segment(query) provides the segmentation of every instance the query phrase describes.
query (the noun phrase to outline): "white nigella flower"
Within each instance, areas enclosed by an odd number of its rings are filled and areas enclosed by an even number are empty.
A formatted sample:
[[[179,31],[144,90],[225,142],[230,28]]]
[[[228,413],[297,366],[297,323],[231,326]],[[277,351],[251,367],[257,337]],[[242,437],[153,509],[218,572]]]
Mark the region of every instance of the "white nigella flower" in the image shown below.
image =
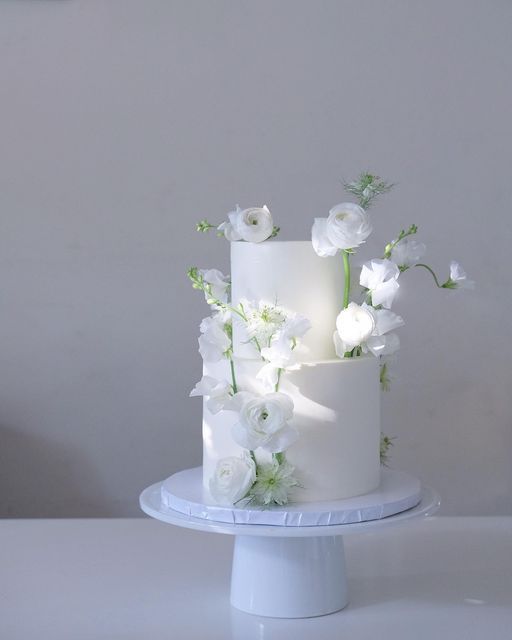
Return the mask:
[[[250,208],[242,210],[237,206],[236,210],[228,214],[228,221],[219,225],[218,230],[222,232],[228,241],[236,241],[243,240],[249,242],[259,243],[267,239],[273,234],[274,226],[272,216],[267,206]]]
[[[197,396],[205,396],[207,399],[206,405],[208,409],[213,415],[228,407],[231,400],[231,385],[225,380],[218,380],[205,374],[200,381],[195,386],[190,393],[190,397]]]
[[[349,351],[365,342],[372,334],[375,328],[375,318],[368,307],[359,305],[352,301],[347,307],[341,311],[336,320],[336,331],[334,334],[335,349],[338,356],[342,357],[345,352]]]
[[[335,350],[339,357],[343,358],[345,353],[360,345],[365,353],[369,351],[375,356],[388,355],[395,352],[400,346],[398,335],[390,332],[404,324],[403,319],[396,314],[386,309],[375,309],[365,304],[360,306],[353,302],[339,314],[336,324],[337,329],[334,335]]]
[[[450,284],[445,288],[460,289],[474,289],[474,282],[468,279],[465,271],[459,263],[455,261],[451,261],[450,266],[450,278],[448,282]]]
[[[276,460],[271,463],[258,465],[256,481],[250,491],[250,496],[259,504],[267,505],[272,504],[284,505],[289,501],[290,491],[299,484],[293,475],[295,470],[293,466],[286,462],[279,464]]]
[[[230,280],[229,276],[225,276],[222,272],[216,269],[210,269],[206,270],[200,270],[199,272],[204,282],[210,285],[210,290],[211,296],[205,295],[207,302],[210,297],[221,302],[226,303],[228,302],[228,294],[230,287]]]
[[[426,252],[426,245],[409,236],[407,236],[394,245],[391,254],[391,261],[403,270],[411,267],[417,264],[422,259]]]
[[[400,273],[398,266],[393,262],[387,259],[373,259],[362,266],[360,277],[360,284],[371,292],[372,300],[372,304],[375,306],[381,305],[389,309],[399,288],[397,280]]]
[[[322,257],[335,255],[339,249],[353,249],[364,243],[372,231],[372,226],[368,215],[364,209],[355,203],[342,203],[335,206],[330,210],[328,218],[315,218],[312,230],[312,243],[317,254]]]
[[[247,319],[245,327],[249,339],[256,338],[261,347],[270,345],[271,340],[286,320],[286,315],[285,311],[276,305],[263,301],[256,303],[250,302],[242,299],[241,303]]]
[[[215,501],[219,504],[228,506],[236,503],[247,495],[253,484],[256,477],[256,466],[246,451],[242,457],[230,457],[224,458],[218,461],[215,471],[209,482],[209,486],[210,492]]]
[[[272,453],[283,452],[299,437],[296,430],[287,423],[293,416],[293,403],[290,397],[282,393],[270,393],[263,396],[257,396],[248,392],[238,392],[232,399],[231,409],[239,408],[239,419],[232,429],[232,436],[236,443],[248,450],[254,450],[260,447]]]
[[[216,362],[222,359],[231,346],[231,338],[225,331],[230,325],[230,316],[229,312],[219,312],[203,319],[200,325],[200,330],[201,334],[198,339],[199,345],[199,351],[204,361],[211,362]]]

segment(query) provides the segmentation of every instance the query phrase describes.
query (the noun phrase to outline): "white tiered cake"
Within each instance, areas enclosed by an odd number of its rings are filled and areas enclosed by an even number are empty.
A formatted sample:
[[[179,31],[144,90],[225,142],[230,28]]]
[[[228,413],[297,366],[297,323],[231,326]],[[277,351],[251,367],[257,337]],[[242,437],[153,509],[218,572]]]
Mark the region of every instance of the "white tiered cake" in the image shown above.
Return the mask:
[[[286,450],[286,459],[294,467],[299,486],[294,488],[292,498],[295,502],[334,500],[363,494],[374,490],[380,483],[380,405],[379,360],[371,355],[344,359],[336,357],[333,341],[333,329],[340,311],[343,287],[343,269],[339,257],[319,257],[309,241],[288,242],[270,241],[261,243],[231,242],[232,307],[244,300],[264,300],[305,316],[311,321],[311,328],[302,340],[302,367],[283,376],[279,389],[293,400],[294,410],[290,425],[297,429],[300,437]],[[232,411],[210,412],[205,399],[203,409],[203,482],[206,495],[218,461],[230,456],[240,456],[244,451],[232,438],[232,428],[238,416]],[[233,359],[236,366],[238,384],[241,388],[263,394],[263,386],[256,376],[262,364],[261,356],[252,344],[248,342],[242,324],[233,321]],[[229,361],[225,359],[216,362],[204,362],[204,374],[216,379],[229,379]],[[258,452],[258,461],[271,460],[271,453]]]

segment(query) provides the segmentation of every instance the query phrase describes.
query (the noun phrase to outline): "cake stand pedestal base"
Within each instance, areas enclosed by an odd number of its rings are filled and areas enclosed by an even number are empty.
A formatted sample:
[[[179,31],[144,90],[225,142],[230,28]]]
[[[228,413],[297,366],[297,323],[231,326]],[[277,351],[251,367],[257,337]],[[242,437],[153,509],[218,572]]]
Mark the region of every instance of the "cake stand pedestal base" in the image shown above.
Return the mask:
[[[294,618],[318,616],[336,612],[348,604],[343,537],[337,536],[280,538],[251,536],[237,536],[235,540],[231,584],[231,604],[236,608],[248,613],[272,617]]]
[[[170,524],[196,530],[235,536],[231,589],[231,603],[237,609],[256,615],[280,618],[296,618],[322,616],[343,609],[348,603],[343,539],[345,535],[373,531],[434,514],[440,505],[439,496],[430,488],[422,487],[412,507],[385,517],[375,518],[374,509],[368,508],[369,495],[332,504],[328,509],[324,503],[291,506],[280,510],[282,521],[296,524],[258,524],[212,520],[212,506],[207,503],[201,504],[183,498],[179,503],[180,512],[162,503],[162,488],[165,484],[161,482],[144,489],[140,497],[141,508],[149,516]],[[297,514],[305,517],[311,512],[319,522],[328,522],[343,514],[347,516],[358,514],[362,519],[344,524],[323,524],[303,526],[297,523]],[[192,494],[200,495],[201,482],[200,475],[193,470],[191,474],[184,476]],[[244,517],[243,510],[237,509],[232,519]],[[270,517],[271,510],[251,514]],[[364,513],[373,514],[373,520],[362,520]],[[381,491],[375,499],[381,504],[383,496]],[[185,512],[188,508],[195,514],[200,514],[202,509],[203,517]],[[408,478],[401,476],[404,483]]]

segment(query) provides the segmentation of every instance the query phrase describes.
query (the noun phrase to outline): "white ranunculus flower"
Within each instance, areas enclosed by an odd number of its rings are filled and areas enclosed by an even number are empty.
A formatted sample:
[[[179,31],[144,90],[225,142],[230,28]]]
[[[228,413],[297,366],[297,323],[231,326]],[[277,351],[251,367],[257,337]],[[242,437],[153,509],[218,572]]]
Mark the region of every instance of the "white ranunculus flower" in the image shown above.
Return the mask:
[[[249,450],[254,450],[260,447],[272,453],[283,452],[299,437],[296,430],[287,423],[293,416],[293,402],[289,396],[280,392],[270,393],[263,396],[258,396],[244,392],[242,396],[238,422],[232,427],[232,436],[236,443]],[[235,403],[239,394],[235,394],[234,399]]]
[[[190,397],[197,396],[205,396],[207,399],[206,405],[208,409],[212,414],[216,414],[222,410],[228,407],[232,397],[231,394],[232,386],[225,380],[218,380],[205,374],[200,381],[195,386],[190,393]]]
[[[342,310],[338,316],[336,322],[336,331],[334,334],[335,349],[338,356],[342,358],[345,352],[349,351],[365,342],[372,334],[375,328],[375,318],[371,311],[366,306],[361,306],[354,302],[351,302],[348,307]]]
[[[468,279],[465,271],[459,263],[455,261],[451,261],[450,266],[450,280],[455,286],[451,288],[474,289],[474,282]]]
[[[349,249],[358,247],[366,240],[372,231],[372,226],[368,215],[364,209],[355,203],[342,203],[333,207],[330,211],[327,220],[326,230],[327,236],[331,243],[336,247],[340,249]]]
[[[364,209],[355,203],[342,203],[335,206],[330,210],[328,218],[315,218],[312,230],[312,241],[315,251],[320,257],[333,256],[340,249],[353,249],[363,244],[372,231],[372,226],[368,215]]]
[[[206,270],[200,270],[203,281],[210,285],[211,297],[224,303],[228,303],[228,294],[230,286],[230,280],[229,276],[225,276],[222,272],[216,269],[210,269]]]
[[[241,457],[229,457],[218,460],[214,473],[209,482],[209,489],[212,496],[217,503],[226,506],[235,504],[246,496],[254,483],[256,478],[256,467],[250,456],[246,453]]]
[[[406,237],[398,242],[393,248],[391,252],[391,260],[397,265],[402,268],[408,268],[417,264],[426,253],[426,245],[410,237]]]
[[[198,339],[199,345],[199,351],[204,361],[211,362],[215,362],[220,361],[231,346],[231,340],[225,330],[226,325],[230,322],[230,317],[229,313],[223,312],[218,312],[202,320],[200,327],[201,334]]]
[[[360,284],[371,292],[372,300],[372,304],[375,306],[381,305],[389,309],[399,288],[397,280],[400,273],[398,266],[393,262],[387,259],[373,259],[362,266],[360,277]]]
[[[223,233],[228,241],[236,241],[243,240],[249,242],[259,243],[267,239],[273,234],[274,226],[272,216],[267,206],[249,208],[242,210],[237,206],[236,210],[228,213],[228,221],[219,225],[218,230]]]

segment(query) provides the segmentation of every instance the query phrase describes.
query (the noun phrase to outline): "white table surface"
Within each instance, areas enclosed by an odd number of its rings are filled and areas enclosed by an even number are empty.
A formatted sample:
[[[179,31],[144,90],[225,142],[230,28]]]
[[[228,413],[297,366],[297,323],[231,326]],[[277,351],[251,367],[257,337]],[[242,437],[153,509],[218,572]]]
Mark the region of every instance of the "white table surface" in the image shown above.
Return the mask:
[[[298,640],[348,639],[449,640],[484,638],[488,640],[512,638],[512,517],[488,518],[460,518],[434,517],[424,521],[345,538],[351,604],[341,612],[320,618],[285,620],[256,617],[233,610],[229,604],[230,567],[233,537],[187,530],[146,519],[0,520],[0,640],[164,639],[169,640],[289,639]]]

